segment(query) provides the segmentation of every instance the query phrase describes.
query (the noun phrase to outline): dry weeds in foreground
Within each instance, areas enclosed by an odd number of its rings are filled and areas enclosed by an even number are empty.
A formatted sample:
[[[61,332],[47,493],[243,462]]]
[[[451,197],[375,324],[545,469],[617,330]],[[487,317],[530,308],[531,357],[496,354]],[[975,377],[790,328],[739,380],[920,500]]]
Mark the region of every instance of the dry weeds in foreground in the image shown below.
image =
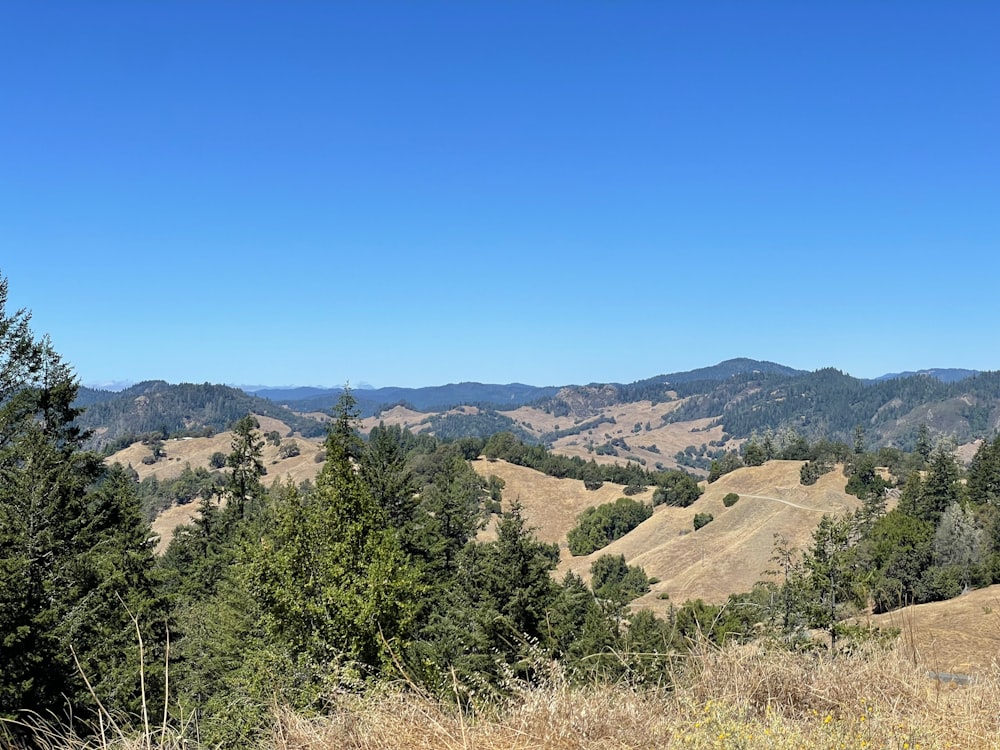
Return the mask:
[[[444,706],[396,692],[341,705],[333,717],[311,720],[282,712],[268,747],[290,750],[341,748],[353,750],[399,749],[488,750],[620,750],[644,748],[899,748],[1000,748],[1000,674],[991,675],[970,686],[951,689],[932,680],[893,653],[843,656],[834,661],[766,650],[758,646],[740,646],[720,650],[707,649],[692,659],[692,668],[677,691],[637,690],[618,685],[575,689],[556,679],[546,686],[519,693],[493,715],[469,719]]]
[[[556,676],[544,686],[521,690],[504,703],[472,717],[458,713],[453,707],[400,690],[342,699],[327,716],[310,719],[286,710],[279,711],[270,735],[259,743],[261,750],[627,750],[642,748],[816,748],[821,749],[888,748],[899,750],[958,748],[1000,748],[1000,672],[995,671],[966,687],[949,687],[930,679],[895,652],[845,655],[831,661],[806,654],[791,654],[751,645],[716,650],[707,648],[692,658],[676,692],[657,689],[636,690],[622,685],[575,688]],[[196,748],[182,739],[157,736],[128,741],[121,736],[106,744],[67,740],[51,736],[42,745],[53,750]]]

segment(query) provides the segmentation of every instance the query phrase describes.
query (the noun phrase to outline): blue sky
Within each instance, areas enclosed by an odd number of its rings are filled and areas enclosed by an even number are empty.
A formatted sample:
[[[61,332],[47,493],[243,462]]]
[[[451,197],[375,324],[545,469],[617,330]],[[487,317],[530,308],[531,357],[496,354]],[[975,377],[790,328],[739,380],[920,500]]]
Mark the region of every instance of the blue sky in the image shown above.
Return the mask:
[[[693,2],[457,2],[61,2],[3,4],[0,14],[0,272],[10,280],[10,307],[25,307],[85,383],[159,378],[174,382],[423,386],[465,381],[543,385],[634,380],[747,355],[810,370],[830,365],[861,377],[927,367],[1000,368],[996,299],[1000,262],[1000,2],[697,3]]]

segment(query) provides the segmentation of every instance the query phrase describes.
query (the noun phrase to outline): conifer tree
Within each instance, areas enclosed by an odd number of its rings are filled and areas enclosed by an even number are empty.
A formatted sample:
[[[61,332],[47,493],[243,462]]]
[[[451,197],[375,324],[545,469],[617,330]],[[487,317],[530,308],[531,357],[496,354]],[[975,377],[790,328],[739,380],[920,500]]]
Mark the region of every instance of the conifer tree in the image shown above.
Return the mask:
[[[347,391],[338,404],[337,413],[326,442],[327,460],[309,496],[291,490],[282,494],[273,511],[273,522],[265,534],[249,568],[251,591],[262,607],[267,630],[294,654],[317,664],[341,663],[371,674],[389,662],[389,648],[407,629],[419,591],[415,577],[385,512],[364,482],[355,463],[363,445],[358,434],[354,400]]]
[[[26,709],[44,713],[67,710],[80,717],[92,709],[74,659],[75,652],[110,710],[134,707],[136,660],[129,652],[135,645],[132,616],[137,617],[152,652],[156,652],[163,611],[154,592],[149,529],[140,519],[131,478],[121,470],[112,470],[102,485],[96,485],[104,472],[99,457],[82,449],[84,436],[74,423],[80,412],[73,405],[78,389],[76,378],[45,338],[36,339],[30,329],[27,311],[6,312],[8,282],[0,279],[0,715]]]

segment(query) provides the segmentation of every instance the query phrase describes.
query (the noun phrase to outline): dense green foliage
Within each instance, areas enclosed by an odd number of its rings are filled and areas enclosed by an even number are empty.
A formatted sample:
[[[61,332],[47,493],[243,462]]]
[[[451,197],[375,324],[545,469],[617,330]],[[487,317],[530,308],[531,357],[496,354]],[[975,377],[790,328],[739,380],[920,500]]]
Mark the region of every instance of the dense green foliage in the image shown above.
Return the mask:
[[[0,279],[0,717],[9,717],[24,709],[44,713],[66,705],[76,708],[75,717],[85,720],[94,708],[77,664],[87,673],[94,694],[112,711],[137,711],[140,697],[136,635],[141,633],[148,656],[161,665],[146,671],[146,691],[153,699],[162,693],[162,659],[167,612],[154,572],[149,530],[140,518],[133,480],[122,469],[106,471],[96,456],[83,450],[84,436],[74,424],[77,383],[46,339],[34,339],[26,311],[6,312],[7,282]]]
[[[692,476],[679,472],[665,472],[657,478],[657,487],[654,491],[653,498],[653,506],[663,504],[679,507],[687,507],[700,497],[703,491],[701,487]]]
[[[203,436],[227,430],[237,420],[250,412],[279,419],[307,437],[323,434],[324,427],[320,422],[297,414],[268,400],[252,396],[238,389],[221,385],[187,383],[174,385],[159,381],[146,381],[99,401],[93,401],[78,418],[78,425],[84,429],[102,428],[90,438],[88,445],[96,449],[118,449],[134,442],[142,436],[158,432],[163,438],[184,435]]]
[[[586,509],[579,516],[577,525],[567,533],[568,548],[573,555],[586,555],[622,537],[652,515],[652,506],[623,496],[612,503],[608,503]]]
[[[924,374],[872,382],[851,377],[829,367],[811,373],[740,372],[727,379],[680,384],[676,389],[678,395],[690,397],[668,416],[671,422],[716,417],[731,437],[746,437],[769,430],[778,435],[791,427],[810,439],[852,440],[856,425],[865,424],[871,445],[891,444],[911,450],[917,438],[917,424],[930,410],[934,415],[934,429],[939,434],[951,434],[961,440],[985,436],[1000,414],[1000,372],[982,373],[956,382],[946,383]],[[919,406],[924,408],[920,420],[915,417]]]
[[[694,531],[697,531],[705,526],[714,520],[714,516],[710,513],[704,512],[696,513],[693,519],[693,527]]]

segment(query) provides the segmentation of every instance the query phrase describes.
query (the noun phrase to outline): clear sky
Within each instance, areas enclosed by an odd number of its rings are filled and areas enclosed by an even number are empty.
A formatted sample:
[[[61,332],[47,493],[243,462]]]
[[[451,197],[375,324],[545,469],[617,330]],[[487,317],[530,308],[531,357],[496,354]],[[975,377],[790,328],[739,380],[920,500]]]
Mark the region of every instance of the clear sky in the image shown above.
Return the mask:
[[[253,384],[420,386],[466,381],[544,385],[635,380],[745,356],[811,370],[830,365],[860,377],[931,367],[1000,368],[1000,2],[513,2],[253,2],[72,2],[0,5],[0,272],[10,281],[10,307],[25,307],[85,383],[146,379]]]

